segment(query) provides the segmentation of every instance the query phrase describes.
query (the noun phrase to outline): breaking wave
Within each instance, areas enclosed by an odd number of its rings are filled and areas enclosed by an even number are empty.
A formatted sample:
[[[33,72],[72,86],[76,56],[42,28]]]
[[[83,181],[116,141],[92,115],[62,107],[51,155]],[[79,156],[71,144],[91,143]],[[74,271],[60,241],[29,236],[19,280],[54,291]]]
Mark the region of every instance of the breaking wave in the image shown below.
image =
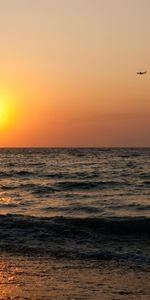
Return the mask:
[[[150,234],[150,218],[113,218],[109,219],[81,218],[73,218],[55,217],[49,218],[31,217],[23,215],[0,215],[0,247],[1,251],[5,251],[27,255],[47,255],[59,258],[84,259],[109,260],[123,261],[127,260],[135,262],[136,261],[143,261],[148,264],[150,264],[150,255],[147,255],[143,249],[147,249],[148,242]]]

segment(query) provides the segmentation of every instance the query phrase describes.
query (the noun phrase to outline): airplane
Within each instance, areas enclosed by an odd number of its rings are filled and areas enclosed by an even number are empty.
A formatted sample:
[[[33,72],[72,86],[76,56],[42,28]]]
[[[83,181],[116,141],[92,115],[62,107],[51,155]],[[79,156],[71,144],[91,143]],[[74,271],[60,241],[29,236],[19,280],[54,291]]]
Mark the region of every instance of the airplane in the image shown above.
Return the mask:
[[[143,75],[147,73],[147,71],[140,71],[135,74],[139,75]]]

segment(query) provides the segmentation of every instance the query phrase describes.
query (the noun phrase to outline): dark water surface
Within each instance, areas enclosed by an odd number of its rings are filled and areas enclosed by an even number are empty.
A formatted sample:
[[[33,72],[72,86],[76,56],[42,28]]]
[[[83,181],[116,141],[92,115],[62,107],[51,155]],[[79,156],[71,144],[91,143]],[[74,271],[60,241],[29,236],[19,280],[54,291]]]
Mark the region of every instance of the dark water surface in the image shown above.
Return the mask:
[[[86,278],[86,268],[97,268],[96,274],[99,274],[100,263],[104,266],[102,274],[109,280],[108,270],[113,273],[111,265],[115,263],[115,270],[120,267],[126,275],[127,269],[134,270],[140,270],[148,282],[150,266],[150,149],[81,149],[0,149],[0,253],[3,258],[1,267],[3,279],[3,266],[6,266],[8,261],[16,261],[16,267],[21,261],[30,265],[29,260],[38,262],[38,274],[44,272],[43,264],[49,260],[50,265],[59,260],[59,267],[54,266],[62,272],[69,260],[75,269],[79,273],[80,268],[84,269],[82,280]],[[121,296],[111,296],[108,291],[101,299],[139,299],[149,299],[148,289],[143,293],[128,295],[123,290]],[[99,299],[97,294],[88,298],[80,298],[73,296],[60,297],[57,287],[57,293],[54,292],[54,299]],[[40,299],[51,299],[49,291],[45,296],[40,287]],[[66,270],[65,274],[72,274],[72,269]],[[68,279],[66,285],[75,284]],[[4,293],[4,299],[12,294]],[[136,272],[136,283],[138,286],[138,277]],[[51,271],[46,273],[49,279]],[[14,296],[19,295],[13,289]],[[30,297],[32,293],[24,293]],[[37,280],[34,274],[32,280]],[[0,292],[4,292],[4,285]],[[37,293],[34,299],[38,299]],[[40,259],[45,262],[40,263]]]

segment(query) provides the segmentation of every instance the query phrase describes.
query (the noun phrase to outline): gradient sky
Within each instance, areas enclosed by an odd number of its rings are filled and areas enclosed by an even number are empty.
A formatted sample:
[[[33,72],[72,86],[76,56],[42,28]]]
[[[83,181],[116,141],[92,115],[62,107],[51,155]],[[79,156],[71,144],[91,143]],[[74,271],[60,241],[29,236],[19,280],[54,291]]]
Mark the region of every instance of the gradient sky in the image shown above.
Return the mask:
[[[24,0],[0,0],[0,80],[0,109],[6,100],[10,108],[5,119],[13,119],[6,126],[2,126],[0,121],[0,147],[24,147],[89,146],[150,146],[150,29],[150,0],[144,0]],[[141,76],[136,75],[137,71],[147,69],[147,75]],[[10,113],[16,117],[9,117]]]

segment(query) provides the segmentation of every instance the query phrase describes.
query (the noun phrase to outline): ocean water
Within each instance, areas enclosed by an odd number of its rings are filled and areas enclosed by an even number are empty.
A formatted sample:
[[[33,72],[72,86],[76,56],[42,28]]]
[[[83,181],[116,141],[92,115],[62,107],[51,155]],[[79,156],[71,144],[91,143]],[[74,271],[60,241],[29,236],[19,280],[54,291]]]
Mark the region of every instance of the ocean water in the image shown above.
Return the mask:
[[[102,299],[131,299],[149,299],[150,295],[149,283],[150,259],[150,149],[129,149],[125,148],[117,149],[81,149],[77,148],[61,149],[0,149],[0,253],[1,257],[0,270],[1,287],[0,292],[0,299],[6,299],[12,297],[11,299],[25,299],[28,295],[28,299],[99,299],[99,293],[103,291]],[[119,278],[125,278],[131,277],[136,288],[133,292],[123,285],[125,281]],[[63,285],[63,289],[59,289],[63,275],[68,276]],[[55,290],[49,288],[51,277],[55,282]],[[38,292],[37,283],[37,276],[42,283]],[[82,290],[76,282],[77,278],[83,288],[84,284],[87,289]],[[141,282],[145,282],[145,289],[138,289]],[[34,270],[29,284],[30,267]],[[120,284],[117,296],[116,282]],[[65,290],[70,288],[70,294],[65,294]],[[87,273],[87,269],[91,273],[91,277]],[[92,281],[94,274],[96,279]],[[109,284],[111,278],[112,285]],[[21,288],[24,285],[26,289]]]

